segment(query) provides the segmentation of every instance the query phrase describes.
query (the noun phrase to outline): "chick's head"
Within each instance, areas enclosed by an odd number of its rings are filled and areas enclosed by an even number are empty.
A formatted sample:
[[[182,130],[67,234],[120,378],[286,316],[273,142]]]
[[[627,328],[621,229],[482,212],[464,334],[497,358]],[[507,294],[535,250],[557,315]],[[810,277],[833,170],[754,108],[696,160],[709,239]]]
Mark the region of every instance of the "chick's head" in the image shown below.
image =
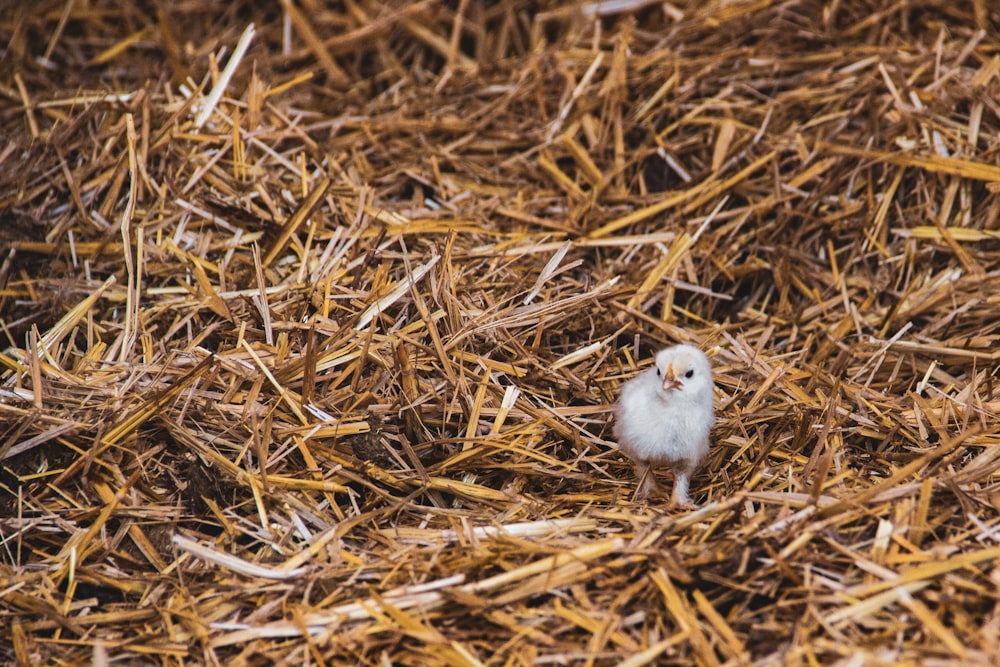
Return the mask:
[[[705,354],[695,347],[687,345],[680,345],[659,351],[655,358],[657,378],[660,382],[659,391],[667,399],[677,394],[693,398],[699,396],[708,396],[710,401],[712,389],[711,366]]]

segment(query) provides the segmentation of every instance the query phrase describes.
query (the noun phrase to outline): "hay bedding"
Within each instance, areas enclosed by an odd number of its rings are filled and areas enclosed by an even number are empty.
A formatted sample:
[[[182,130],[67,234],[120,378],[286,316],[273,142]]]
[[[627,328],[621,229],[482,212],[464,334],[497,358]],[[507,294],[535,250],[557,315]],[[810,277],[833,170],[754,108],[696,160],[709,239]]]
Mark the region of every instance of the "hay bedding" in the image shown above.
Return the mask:
[[[49,3],[2,12],[0,198],[2,258],[0,655],[8,662],[475,664],[846,664],[890,662],[997,664],[1000,627],[1000,442],[998,365],[1000,15],[990,2],[772,2],[545,4],[417,3],[184,3],[159,9],[135,3]],[[669,513],[661,502],[631,504],[635,480],[610,441],[609,406],[622,382],[647,364],[656,347],[693,340],[714,357],[719,415],[713,452],[692,486],[702,511]]]

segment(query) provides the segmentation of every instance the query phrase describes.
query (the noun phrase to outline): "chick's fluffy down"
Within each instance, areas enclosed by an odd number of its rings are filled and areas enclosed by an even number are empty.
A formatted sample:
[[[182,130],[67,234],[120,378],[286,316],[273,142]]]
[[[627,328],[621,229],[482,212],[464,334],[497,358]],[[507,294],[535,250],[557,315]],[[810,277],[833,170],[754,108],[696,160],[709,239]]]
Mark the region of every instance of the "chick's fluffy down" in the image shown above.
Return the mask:
[[[713,398],[713,387],[710,364],[703,353],[693,346],[681,345],[661,351],[656,358],[656,365],[640,374],[623,386],[615,413],[614,430],[621,450],[633,460],[659,465],[681,464],[685,467],[694,467],[707,455],[709,448],[709,432],[714,423]],[[676,376],[682,386],[671,390],[663,389],[663,380],[668,373]]]

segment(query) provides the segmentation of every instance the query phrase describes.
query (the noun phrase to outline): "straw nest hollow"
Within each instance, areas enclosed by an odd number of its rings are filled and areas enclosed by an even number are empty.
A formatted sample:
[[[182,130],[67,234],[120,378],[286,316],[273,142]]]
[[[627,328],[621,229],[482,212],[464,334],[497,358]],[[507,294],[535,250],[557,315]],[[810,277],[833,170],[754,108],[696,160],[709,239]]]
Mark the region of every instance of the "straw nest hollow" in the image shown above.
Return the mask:
[[[993,2],[750,0],[699,2],[389,2],[169,3],[45,0],[0,14],[0,661],[20,663],[546,665],[738,664],[998,664],[1000,627],[1000,316],[1000,12]],[[635,480],[608,424],[616,392],[661,346],[688,341],[707,351],[715,367],[717,420],[711,453],[691,485],[698,511],[670,511],[662,498],[632,503]]]

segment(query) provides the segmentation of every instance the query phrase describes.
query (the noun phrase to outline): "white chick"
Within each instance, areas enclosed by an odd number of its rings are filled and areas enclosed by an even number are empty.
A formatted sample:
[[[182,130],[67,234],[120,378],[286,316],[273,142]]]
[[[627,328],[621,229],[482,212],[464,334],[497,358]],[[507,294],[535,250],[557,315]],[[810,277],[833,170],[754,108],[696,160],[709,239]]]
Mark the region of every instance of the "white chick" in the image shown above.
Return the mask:
[[[709,359],[698,349],[689,345],[678,345],[660,351],[655,358],[655,367],[648,369],[629,381],[622,387],[616,408],[614,431],[620,448],[633,462],[639,482],[635,499],[645,498],[659,488],[650,466],[662,465],[671,467],[675,481],[670,505],[694,509],[688,493],[690,476],[709,451],[709,432],[714,423],[713,384]]]

